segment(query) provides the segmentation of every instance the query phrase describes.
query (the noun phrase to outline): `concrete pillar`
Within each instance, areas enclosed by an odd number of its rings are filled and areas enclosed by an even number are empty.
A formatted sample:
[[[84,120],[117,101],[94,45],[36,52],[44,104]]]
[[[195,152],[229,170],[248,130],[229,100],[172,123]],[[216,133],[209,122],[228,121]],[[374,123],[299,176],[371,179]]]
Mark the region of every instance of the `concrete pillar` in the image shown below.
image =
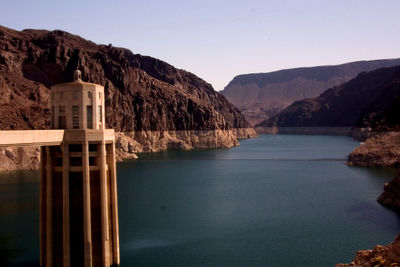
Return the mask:
[[[52,214],[53,203],[52,184],[52,160],[50,151],[50,147],[46,147],[46,203],[46,261],[45,266],[49,267],[53,265],[53,254],[52,247],[53,249],[52,234]]]
[[[70,218],[69,213],[70,215],[69,202],[69,151],[68,144],[64,144],[62,147],[63,159],[63,175],[62,179],[63,179],[62,183],[63,193],[63,246],[63,267],[70,267]]]
[[[92,253],[91,220],[91,215],[90,192],[90,181],[89,158],[89,151],[87,138],[85,135],[85,139],[82,146],[82,157],[83,179],[83,195],[84,227],[84,267],[92,267]]]
[[[101,219],[102,239],[103,267],[110,267],[110,250],[109,245],[110,247],[109,228],[109,207],[108,192],[106,168],[106,148],[104,138],[99,146],[99,158],[100,180],[101,207]]]
[[[117,189],[116,174],[115,151],[115,145],[113,142],[111,146],[111,151],[108,152],[110,158],[108,162],[108,165],[110,169],[110,174],[111,208],[112,229],[113,233],[112,232],[113,252],[113,264],[118,265],[120,264],[120,259],[119,236],[119,229],[118,212]]]
[[[46,151],[45,147],[40,147],[40,163],[41,161],[40,170],[41,175],[40,188],[39,202],[40,208],[39,228],[40,250],[40,266],[44,266],[45,262],[46,254],[45,255],[46,249],[46,194],[46,165],[47,161],[46,156]]]

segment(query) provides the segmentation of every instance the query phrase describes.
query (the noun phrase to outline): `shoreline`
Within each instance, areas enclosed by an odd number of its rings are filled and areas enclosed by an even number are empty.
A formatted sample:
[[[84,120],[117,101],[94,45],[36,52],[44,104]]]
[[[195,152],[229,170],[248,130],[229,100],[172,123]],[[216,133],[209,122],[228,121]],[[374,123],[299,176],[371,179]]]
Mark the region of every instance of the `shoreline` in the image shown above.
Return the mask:
[[[255,131],[259,134],[283,134],[306,135],[331,135],[346,136],[350,136],[357,140],[365,140],[369,137],[370,133],[370,128],[350,127],[322,127],[302,126],[297,127],[254,127]]]
[[[397,173],[391,182],[385,183],[383,191],[377,199],[377,202],[399,214],[400,210],[400,132],[383,132],[375,135],[367,139],[366,142],[356,148],[348,155],[347,164],[350,166],[375,167],[390,167],[396,169]],[[387,266],[394,267],[399,266],[400,258],[400,234],[398,234],[392,242],[386,245],[375,245],[374,249],[361,250],[357,251],[353,261],[345,264],[337,264],[336,267],[376,266]]]
[[[212,130],[187,130],[149,131],[141,131],[119,132],[115,132],[116,160],[121,161],[127,159],[137,159],[136,153],[147,152],[156,152],[174,149],[188,150],[206,148],[228,148],[240,145],[238,140],[258,137],[253,128],[234,128],[225,130],[218,129]],[[39,169],[40,163],[40,148],[37,146],[31,146],[29,147],[8,147],[0,148],[0,172],[4,172],[22,170],[32,170]]]

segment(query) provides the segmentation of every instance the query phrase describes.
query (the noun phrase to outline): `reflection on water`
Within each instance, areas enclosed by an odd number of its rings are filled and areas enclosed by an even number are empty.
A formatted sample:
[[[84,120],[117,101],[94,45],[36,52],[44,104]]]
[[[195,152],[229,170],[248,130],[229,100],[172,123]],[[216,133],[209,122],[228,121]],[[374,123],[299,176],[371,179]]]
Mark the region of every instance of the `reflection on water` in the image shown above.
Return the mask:
[[[136,240],[124,245],[124,249],[127,250],[136,250],[150,248],[158,247],[169,246],[176,244],[176,243],[168,241],[156,240]]]
[[[39,171],[19,171],[0,174],[0,266],[38,266],[39,245],[38,220],[39,192]]]

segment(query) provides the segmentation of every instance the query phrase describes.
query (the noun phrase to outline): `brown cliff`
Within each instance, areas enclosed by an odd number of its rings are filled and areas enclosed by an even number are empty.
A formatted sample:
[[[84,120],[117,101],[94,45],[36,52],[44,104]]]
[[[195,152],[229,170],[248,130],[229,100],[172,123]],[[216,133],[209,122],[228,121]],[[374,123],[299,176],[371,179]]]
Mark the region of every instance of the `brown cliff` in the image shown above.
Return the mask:
[[[49,118],[49,89],[51,85],[71,81],[74,69],[81,69],[83,80],[104,85],[106,98],[106,122],[108,127],[113,128],[118,132],[134,132],[187,131],[200,130],[205,131],[247,129],[247,136],[256,136],[241,113],[221,95],[214,91],[211,85],[189,72],[177,69],[170,65],[157,59],[132,53],[128,49],[114,47],[110,45],[100,45],[63,31],[29,30],[17,31],[0,26],[0,129],[46,129],[50,127]],[[227,146],[236,145],[239,136],[235,136]],[[222,134],[218,138],[225,138]]]

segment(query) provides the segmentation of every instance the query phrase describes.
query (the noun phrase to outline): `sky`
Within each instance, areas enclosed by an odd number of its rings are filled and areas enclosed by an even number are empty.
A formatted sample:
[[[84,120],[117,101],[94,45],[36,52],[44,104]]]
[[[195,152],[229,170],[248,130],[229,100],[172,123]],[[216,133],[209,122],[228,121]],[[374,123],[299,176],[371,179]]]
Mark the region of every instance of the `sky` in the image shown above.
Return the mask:
[[[154,0],[138,1],[116,0],[112,1],[98,0],[63,1],[47,0],[1,0],[0,25],[18,30],[27,29],[59,29],[75,34],[99,44],[109,44],[130,49],[134,53],[155,57],[167,62],[177,68],[190,71],[213,85],[216,90],[222,90],[236,75],[250,73],[268,72],[288,68],[339,64],[354,61],[400,57],[400,0],[394,0],[232,0]]]

